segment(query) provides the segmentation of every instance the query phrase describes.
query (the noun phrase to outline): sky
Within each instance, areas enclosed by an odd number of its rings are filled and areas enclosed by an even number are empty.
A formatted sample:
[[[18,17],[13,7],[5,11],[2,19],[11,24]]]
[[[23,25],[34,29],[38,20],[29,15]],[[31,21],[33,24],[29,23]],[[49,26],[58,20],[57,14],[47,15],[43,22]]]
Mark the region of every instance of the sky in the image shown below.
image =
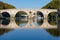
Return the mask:
[[[16,7],[17,8],[41,8],[50,2],[52,0],[0,0],[1,1],[12,5]]]

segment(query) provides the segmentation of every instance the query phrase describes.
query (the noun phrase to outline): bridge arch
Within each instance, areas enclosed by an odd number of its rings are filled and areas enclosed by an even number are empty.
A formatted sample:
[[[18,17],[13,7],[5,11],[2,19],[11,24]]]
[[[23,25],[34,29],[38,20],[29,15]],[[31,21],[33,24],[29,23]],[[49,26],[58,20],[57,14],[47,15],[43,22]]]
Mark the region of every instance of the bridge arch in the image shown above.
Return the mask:
[[[48,23],[51,25],[57,25],[57,17],[56,19],[57,12],[53,12],[55,11],[51,12],[48,14]]]
[[[1,15],[2,21],[2,25],[8,25],[10,22],[10,14],[7,12],[2,12]]]
[[[43,25],[44,19],[43,20],[44,16],[42,12],[41,11],[37,11],[37,22],[41,27],[42,23]]]
[[[35,25],[35,27],[38,26],[38,27],[42,25],[44,20],[43,19],[43,14],[40,10],[37,10],[33,11],[33,15],[32,13],[33,18],[34,22],[33,20],[34,23],[31,24],[35,24],[33,26]]]
[[[19,24],[22,24],[23,26],[27,26],[26,25],[28,21],[27,17],[28,19],[28,14],[24,11],[18,11],[15,16],[15,21],[18,26],[23,27]]]
[[[18,11],[15,16],[15,17],[22,16],[28,16],[28,13],[24,11]]]
[[[57,10],[51,9],[41,9],[43,10],[39,10],[43,13],[44,17],[44,21],[40,28],[53,28],[58,26],[56,25],[50,25],[48,22],[48,14],[52,12],[57,12]]]
[[[29,12],[26,10],[24,10],[20,9],[22,10],[17,10],[15,13],[14,18],[18,12],[19,13],[22,14],[20,13],[27,15],[25,16],[29,16]]]
[[[2,17],[10,17],[10,16],[9,12],[2,12]]]

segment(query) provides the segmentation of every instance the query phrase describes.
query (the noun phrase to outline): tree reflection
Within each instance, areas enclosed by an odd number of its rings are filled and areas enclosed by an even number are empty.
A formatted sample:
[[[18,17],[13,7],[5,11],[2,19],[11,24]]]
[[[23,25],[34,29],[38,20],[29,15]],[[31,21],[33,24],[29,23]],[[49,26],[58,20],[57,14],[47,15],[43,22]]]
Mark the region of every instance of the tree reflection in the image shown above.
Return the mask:
[[[44,24],[43,23],[43,20],[37,20],[37,24],[40,25]]]
[[[47,29],[45,30],[53,36],[60,37],[60,29]]]
[[[5,34],[6,33],[7,33],[13,30],[13,29],[4,28],[0,28],[0,36]]]

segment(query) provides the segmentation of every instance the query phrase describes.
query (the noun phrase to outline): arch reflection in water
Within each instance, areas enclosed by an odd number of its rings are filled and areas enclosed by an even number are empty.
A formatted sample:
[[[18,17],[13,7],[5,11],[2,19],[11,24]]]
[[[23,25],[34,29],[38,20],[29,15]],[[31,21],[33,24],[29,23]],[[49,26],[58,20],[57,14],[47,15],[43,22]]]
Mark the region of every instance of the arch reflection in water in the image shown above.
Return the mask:
[[[23,11],[20,11],[16,13],[15,17],[15,21],[18,26],[22,27],[26,25],[28,21],[27,19],[28,17],[27,18],[27,13]]]
[[[43,23],[43,17],[44,17],[42,12],[39,11],[38,10],[36,14],[38,15],[34,17],[36,18],[34,20],[36,21],[32,21],[38,26],[41,26]],[[35,13],[34,14],[35,16]]]
[[[2,15],[2,25],[8,25],[10,22],[10,14],[7,12],[3,12]]]
[[[50,25],[57,25],[57,20],[56,18],[57,14],[56,16],[57,12],[52,12],[48,14],[48,21]]]

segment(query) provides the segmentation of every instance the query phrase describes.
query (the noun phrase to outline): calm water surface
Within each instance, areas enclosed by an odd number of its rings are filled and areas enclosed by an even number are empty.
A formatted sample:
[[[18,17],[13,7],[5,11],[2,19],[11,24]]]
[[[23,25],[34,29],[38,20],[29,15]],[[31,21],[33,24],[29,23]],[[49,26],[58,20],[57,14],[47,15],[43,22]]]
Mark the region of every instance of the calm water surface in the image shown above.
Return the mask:
[[[60,40],[60,29],[0,29],[0,40]],[[53,31],[52,32],[52,30],[53,30]]]
[[[39,28],[34,28],[30,29],[30,28],[25,29],[15,28],[16,29],[11,28],[13,29],[9,28],[0,28],[0,40],[60,40],[60,29],[57,28],[53,29],[54,28],[50,29],[45,29]],[[28,21],[32,23],[30,24],[30,27],[33,22],[33,25],[34,23],[36,27],[38,27],[38,26],[43,24],[43,18],[38,17],[40,18],[35,19],[37,18],[33,18],[32,21],[31,20],[30,18],[30,20],[25,18],[26,19],[22,18],[24,19],[19,19],[19,17],[16,21],[15,19],[17,25],[23,27],[28,23]],[[5,25],[5,26],[9,24],[10,20],[8,19],[2,19],[0,20],[0,24],[1,24]],[[54,22],[53,25],[56,25],[56,22]],[[0,26],[1,27],[1,25]]]

